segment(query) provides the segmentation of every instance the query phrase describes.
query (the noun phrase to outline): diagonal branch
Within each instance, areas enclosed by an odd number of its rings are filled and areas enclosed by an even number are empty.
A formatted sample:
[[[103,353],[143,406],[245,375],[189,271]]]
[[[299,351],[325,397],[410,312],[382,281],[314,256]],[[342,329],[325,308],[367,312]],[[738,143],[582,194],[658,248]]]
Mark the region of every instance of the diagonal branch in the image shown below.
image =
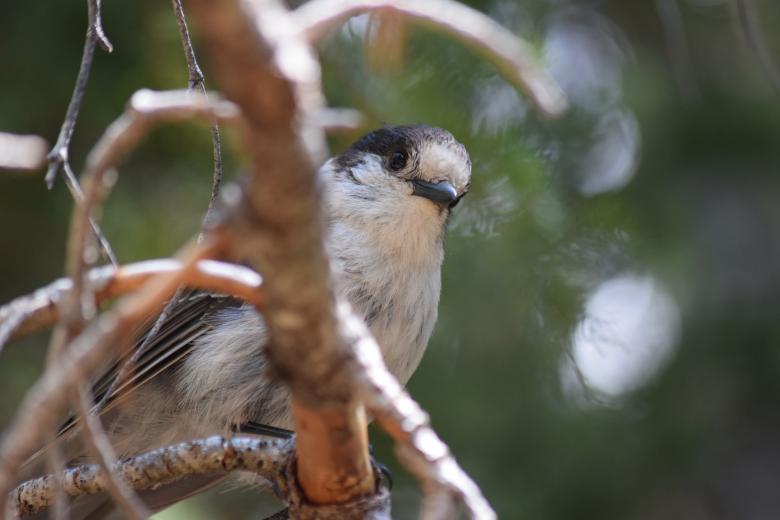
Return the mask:
[[[515,84],[524,92],[543,115],[550,117],[557,117],[563,115],[567,105],[565,97],[561,89],[538,64],[529,45],[490,18],[474,9],[455,1],[448,0],[310,0],[294,11],[295,21],[308,40],[314,42],[352,17],[367,12],[391,12],[415,22],[453,37],[470,47],[488,61],[492,62],[507,79]]]
[[[382,360],[381,350],[365,325],[352,311],[349,305],[343,302],[339,306],[339,312],[345,336],[351,344],[359,369],[355,371],[359,394],[369,411],[396,442],[396,451],[407,469],[418,479],[425,493],[423,511],[430,509],[431,515],[423,518],[451,518],[455,516],[452,498],[456,498],[463,503],[471,519],[495,519],[495,514],[475,483],[459,466],[446,445],[431,428],[428,416],[403,388],[387,369]]]
[[[76,413],[85,426],[80,432],[80,436],[91,457],[99,462],[99,466],[103,473],[105,487],[126,517],[132,520],[142,520],[151,516],[146,507],[134,492],[121,477],[115,469],[117,457],[99,418],[91,411],[93,400],[92,393],[86,383],[82,381],[78,385],[72,401],[76,404]]]

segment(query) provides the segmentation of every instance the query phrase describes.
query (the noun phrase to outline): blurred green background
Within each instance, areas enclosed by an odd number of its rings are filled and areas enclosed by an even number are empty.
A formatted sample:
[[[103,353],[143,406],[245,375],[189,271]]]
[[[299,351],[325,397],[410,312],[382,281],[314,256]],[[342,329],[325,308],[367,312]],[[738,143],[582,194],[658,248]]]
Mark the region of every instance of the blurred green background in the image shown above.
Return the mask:
[[[568,519],[762,519],[780,516],[780,106],[780,5],[771,0],[541,1],[488,0],[467,2],[529,40],[571,98],[572,110],[560,122],[543,121],[492,66],[448,38],[411,27],[400,64],[366,58],[366,46],[375,24],[358,17],[319,46],[328,103],[361,109],[370,126],[419,122],[446,127],[470,149],[474,165],[473,191],[457,209],[448,237],[439,324],[426,356],[409,386],[439,432],[503,518]],[[122,262],[170,255],[197,230],[210,192],[211,146],[207,127],[177,124],[154,131],[123,166],[104,215],[104,228]],[[0,19],[0,131],[39,134],[55,142],[77,71],[87,19],[83,2],[4,2]],[[108,2],[104,5],[104,26],[116,49],[111,56],[98,51],[71,151],[71,164],[80,172],[87,151],[137,88],[183,88],[188,78],[175,24],[168,2]],[[0,301],[27,293],[61,275],[71,199],[61,181],[47,192],[40,172],[30,175],[0,174]],[[10,345],[0,352],[0,425],[7,424],[26,389],[40,371],[47,336],[42,334]],[[161,514],[161,518],[256,518],[279,507],[251,491],[226,488],[191,500]],[[372,427],[377,456],[394,470],[394,517],[414,518],[420,490],[395,461],[390,442]],[[224,129],[226,176],[239,177],[244,164],[233,133]],[[355,136],[341,136],[332,140],[332,152],[343,150]]]

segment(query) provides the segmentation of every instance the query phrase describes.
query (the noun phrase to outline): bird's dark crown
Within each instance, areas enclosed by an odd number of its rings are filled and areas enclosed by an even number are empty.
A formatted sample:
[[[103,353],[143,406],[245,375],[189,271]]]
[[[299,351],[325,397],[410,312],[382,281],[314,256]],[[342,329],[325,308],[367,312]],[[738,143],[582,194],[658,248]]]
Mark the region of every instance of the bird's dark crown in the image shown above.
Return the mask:
[[[382,158],[388,170],[392,172],[391,162],[396,154],[403,154],[406,160],[418,161],[421,148],[425,143],[432,143],[447,147],[458,155],[470,166],[470,158],[462,144],[458,142],[450,132],[441,128],[419,124],[417,125],[387,126],[368,133],[351,145],[352,146],[337,158],[337,162],[341,168],[351,168],[360,163],[367,152]]]

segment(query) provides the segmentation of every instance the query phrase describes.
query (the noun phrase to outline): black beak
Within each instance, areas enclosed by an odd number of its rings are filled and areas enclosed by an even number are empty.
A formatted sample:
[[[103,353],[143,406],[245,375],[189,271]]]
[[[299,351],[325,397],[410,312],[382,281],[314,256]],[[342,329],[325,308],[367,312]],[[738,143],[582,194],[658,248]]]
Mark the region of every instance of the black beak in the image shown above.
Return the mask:
[[[458,194],[456,189],[448,181],[442,181],[437,183],[433,183],[420,180],[411,181],[413,188],[412,195],[426,198],[443,207],[448,207],[458,200]]]

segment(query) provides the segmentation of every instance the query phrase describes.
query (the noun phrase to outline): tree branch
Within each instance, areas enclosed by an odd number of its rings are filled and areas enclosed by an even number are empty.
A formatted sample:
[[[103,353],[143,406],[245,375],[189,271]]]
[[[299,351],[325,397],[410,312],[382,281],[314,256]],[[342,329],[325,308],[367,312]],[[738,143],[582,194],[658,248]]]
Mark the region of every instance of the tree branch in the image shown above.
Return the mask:
[[[12,340],[53,325],[59,318],[59,306],[64,296],[72,287],[72,282],[66,278],[61,278],[29,295],[20,297],[0,308],[0,349],[7,340]],[[162,274],[177,272],[182,269],[181,261],[170,259],[159,259],[139,262],[115,268],[110,266],[93,269],[87,273],[87,283],[98,307],[105,302],[116,297],[136,291],[151,279]],[[235,295],[256,306],[263,307],[260,275],[248,268],[238,265],[210,260],[199,260],[189,275],[188,282],[203,289],[218,293]]]
[[[313,42],[320,39],[331,30],[357,15],[367,12],[391,12],[434,30],[440,31],[451,36],[470,47],[487,60],[493,63],[502,74],[521,89],[544,116],[557,117],[563,115],[567,105],[564,93],[538,64],[529,45],[487,16],[461,3],[449,0],[310,0],[294,11],[295,22],[308,39]]]
[[[151,451],[144,454],[128,458],[114,464],[113,469],[129,485],[136,491],[144,490],[171,483],[189,476],[238,471],[250,471],[268,480],[277,488],[284,487],[282,479],[292,450],[290,441],[266,440],[237,437],[230,439],[211,437],[206,439],[187,442]],[[52,505],[55,489],[53,476],[49,475],[23,483],[9,494],[10,504],[18,514],[27,515],[38,513]],[[107,491],[106,473],[98,465],[84,465],[65,470],[63,478],[64,489],[68,496],[75,497]]]
[[[124,114],[110,125],[88,156],[86,170],[83,177],[84,202],[76,207],[72,218],[67,251],[67,273],[73,284],[74,301],[79,302],[83,291],[83,274],[87,264],[87,226],[91,215],[98,212],[107,190],[104,180],[107,173],[113,169],[153,126],[162,122],[181,121],[197,117],[209,120],[213,117],[221,119],[237,119],[238,113],[234,106],[230,103],[180,91],[155,92],[148,90],[140,90],[133,95]]]
[[[120,476],[115,468],[117,457],[98,417],[92,411],[93,398],[88,386],[85,382],[80,382],[72,400],[76,405],[76,412],[84,427],[80,429],[80,436],[89,454],[93,459],[98,461],[103,474],[105,487],[126,517],[135,520],[141,520],[150,516],[145,506],[133,491]]]
[[[114,49],[106,37],[102,28],[101,11],[101,0],[88,0],[88,25],[81,62],[73,93],[66,112],[65,118],[56,143],[48,155],[49,165],[45,179],[48,186],[52,187],[59,167],[68,160],[68,152],[70,143],[87,85],[96,46],[99,42],[104,50],[110,52]]]
[[[319,66],[307,44],[301,40],[289,12],[277,1],[191,0],[190,5],[222,92],[241,107],[246,123],[243,136],[252,164],[252,175],[229,223],[233,254],[264,273],[266,304],[263,314],[274,340],[268,348],[272,364],[289,386],[292,395],[298,465],[296,475],[306,496],[312,504],[337,504],[376,494],[376,485],[368,454],[365,417],[359,402],[355,399],[348,366],[342,362],[347,352],[337,333],[329,269],[322,239],[321,195],[315,182],[316,170],[326,157],[324,135],[316,120],[323,106]],[[291,504],[293,517],[302,514]]]
[[[80,381],[84,380],[110,357],[112,353],[121,353],[131,343],[133,330],[144,320],[162,308],[163,304],[179,286],[188,283],[190,274],[199,260],[216,255],[224,245],[220,240],[213,240],[187,249],[182,255],[182,269],[154,277],[145,284],[140,292],[124,299],[112,310],[102,315],[78,336],[62,354],[57,364],[51,364],[28,393],[20,405],[15,417],[0,443],[0,511],[4,511],[6,495],[14,479],[15,472],[21,463],[30,456],[46,433],[54,428],[59,417],[68,402],[68,396]]]
[[[477,486],[459,466],[447,447],[431,428],[428,416],[403,388],[387,369],[383,362],[380,348],[361,319],[354,314],[347,303],[341,302],[338,308],[344,336],[351,345],[358,367],[353,372],[356,377],[359,395],[371,414],[396,442],[396,451],[406,468],[419,480],[424,493],[425,502],[423,511],[430,511],[431,515],[422,517],[439,519],[453,518],[451,497],[457,498],[464,504],[471,518],[489,520],[496,516]],[[442,496],[446,496],[450,507],[442,509]],[[432,514],[438,510],[441,514]]]
[[[107,52],[112,52],[113,48],[102,27],[101,0],[88,0],[88,26],[79,70],[73,92],[56,143],[47,156],[47,160],[49,164],[45,177],[45,181],[50,190],[53,187],[57,172],[61,166],[65,174],[65,182],[74,199],[78,202],[82,201],[81,187],[71,169],[69,162],[69,147],[85,93],[94,56],[95,48],[98,44]],[[117,265],[116,257],[107,239],[97,224],[91,221],[92,227],[107,257],[112,264]]]
[[[249,2],[192,0],[193,12],[197,18],[223,92],[240,106],[247,122],[244,138],[253,160],[253,174],[244,192],[245,200],[232,206],[233,214],[226,220],[236,257],[245,258],[265,275],[267,304],[263,312],[275,341],[269,347],[269,357],[292,390],[298,466],[296,475],[307,498],[314,504],[338,504],[373,494],[367,465],[365,417],[356,397],[362,398],[410,456],[404,459],[423,484],[426,496],[446,497],[452,510],[452,496],[463,500],[472,518],[489,519],[496,517],[474,483],[463,472],[428,425],[427,417],[384,367],[378,347],[362,321],[351,314],[348,304],[339,304],[339,315],[328,280],[327,260],[322,249],[321,218],[314,166],[322,160],[322,135],[314,119],[322,106],[318,69],[288,13],[274,1]],[[297,518],[300,513],[291,503],[291,515]]]

